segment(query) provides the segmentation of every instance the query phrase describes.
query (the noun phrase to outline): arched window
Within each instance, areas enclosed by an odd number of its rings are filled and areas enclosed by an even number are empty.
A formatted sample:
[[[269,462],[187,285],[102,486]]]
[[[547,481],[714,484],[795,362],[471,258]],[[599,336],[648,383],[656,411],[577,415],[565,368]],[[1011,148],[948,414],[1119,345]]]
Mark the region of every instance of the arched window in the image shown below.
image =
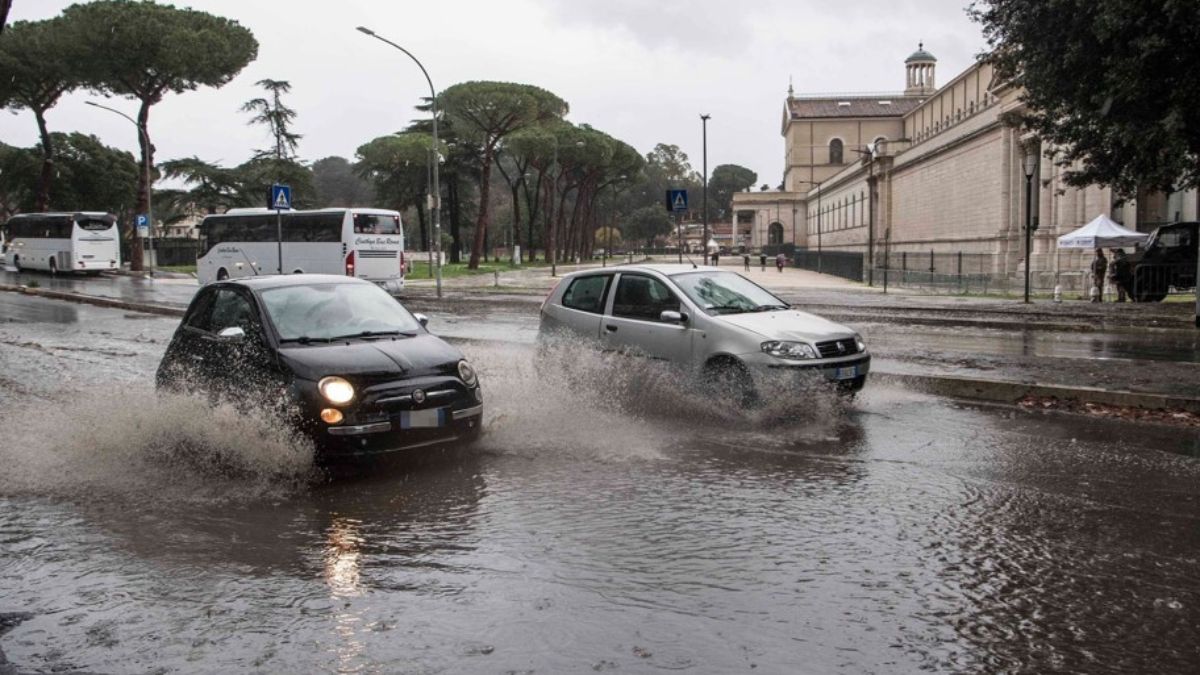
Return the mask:
[[[829,145],[829,164],[843,164],[843,142],[839,139],[833,139]]]
[[[777,222],[773,222],[769,225],[768,234],[768,245],[777,245],[783,243],[784,229],[781,223]]]

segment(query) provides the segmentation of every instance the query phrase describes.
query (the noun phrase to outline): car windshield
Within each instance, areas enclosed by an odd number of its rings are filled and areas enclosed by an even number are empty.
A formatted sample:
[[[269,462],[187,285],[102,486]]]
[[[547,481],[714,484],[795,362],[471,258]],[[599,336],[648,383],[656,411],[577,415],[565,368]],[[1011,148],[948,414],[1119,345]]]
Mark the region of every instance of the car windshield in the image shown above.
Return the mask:
[[[292,342],[325,341],[338,338],[366,338],[391,335],[412,335],[420,330],[420,324],[402,305],[385,291],[373,285],[356,283],[330,283],[281,287],[262,291],[261,296],[267,312],[280,334],[281,340]]]
[[[747,279],[735,273],[716,271],[699,271],[671,276],[672,281],[696,304],[710,314],[726,314],[787,309],[789,305]]]

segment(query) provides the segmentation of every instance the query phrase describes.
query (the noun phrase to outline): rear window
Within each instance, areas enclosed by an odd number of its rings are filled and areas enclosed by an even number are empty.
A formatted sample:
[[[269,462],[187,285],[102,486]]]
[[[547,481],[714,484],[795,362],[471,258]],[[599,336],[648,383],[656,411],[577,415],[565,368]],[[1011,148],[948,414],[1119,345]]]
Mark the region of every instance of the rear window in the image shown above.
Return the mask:
[[[355,233],[370,234],[398,234],[400,230],[400,217],[393,215],[382,215],[355,213],[353,219]]]
[[[611,277],[607,275],[598,275],[581,277],[573,280],[564,293],[562,303],[565,307],[588,312],[599,313],[603,311],[605,296],[609,281]]]
[[[87,231],[104,231],[112,228],[114,226],[112,221],[98,219],[81,219],[76,221],[80,228]]]

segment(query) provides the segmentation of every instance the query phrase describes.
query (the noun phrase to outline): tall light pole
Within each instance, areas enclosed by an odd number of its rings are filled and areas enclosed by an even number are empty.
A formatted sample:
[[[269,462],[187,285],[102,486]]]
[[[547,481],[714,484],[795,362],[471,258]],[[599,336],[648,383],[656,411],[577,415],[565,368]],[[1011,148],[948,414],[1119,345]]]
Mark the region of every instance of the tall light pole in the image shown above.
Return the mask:
[[[416,63],[425,77],[429,86],[431,95],[432,127],[432,144],[433,160],[432,175],[433,179],[432,194],[429,198],[429,208],[431,213],[434,235],[433,245],[435,251],[436,297],[442,299],[442,288],[440,212],[440,187],[439,178],[440,150],[438,136],[438,119],[436,91],[429,75],[422,63],[410,52],[403,47],[377,34],[370,29],[359,25],[356,30],[387,44],[404,53]]]
[[[1027,148],[1023,163],[1023,168],[1026,180],[1025,209],[1025,262],[1024,285],[1024,303],[1030,303],[1030,284],[1032,260],[1032,188],[1033,176],[1037,166],[1038,153],[1031,145]]]
[[[708,178],[707,169],[707,122],[712,116],[708,114],[701,114],[700,118],[702,122],[702,164],[703,170],[702,197],[703,219],[703,238],[702,247],[704,253],[707,259],[707,244],[709,240],[709,229],[707,199],[707,182]]]
[[[150,142],[144,126],[128,115],[118,110],[89,100],[84,102],[88,105],[114,113],[126,119],[138,129],[140,138],[144,146],[146,182],[146,198],[150,256],[150,262],[149,277],[154,278],[154,245],[153,228],[154,224],[152,210],[152,180],[150,158]],[[135,237],[138,237],[135,224]]]

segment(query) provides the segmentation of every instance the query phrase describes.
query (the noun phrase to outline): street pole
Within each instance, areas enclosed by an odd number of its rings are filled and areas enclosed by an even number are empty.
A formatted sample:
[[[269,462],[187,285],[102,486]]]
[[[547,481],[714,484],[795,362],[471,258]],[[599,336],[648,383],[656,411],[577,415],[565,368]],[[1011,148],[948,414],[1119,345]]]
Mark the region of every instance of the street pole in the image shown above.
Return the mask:
[[[557,197],[557,186],[559,181],[556,175],[551,183],[551,198],[547,214],[550,221],[551,242],[547,242],[547,250],[550,257],[552,269],[552,277],[556,277],[557,250],[558,244],[558,232],[556,219],[554,217],[554,202]],[[553,154],[553,158],[551,166],[552,171],[557,165],[558,141],[556,136]]]
[[[438,136],[438,120],[436,91],[429,75],[422,63],[408,50],[365,27],[359,26],[357,31],[381,41],[404,53],[416,63],[425,77],[429,86],[431,95],[432,129],[432,148],[434,159],[432,171],[433,179],[433,194],[431,214],[434,234],[434,247],[436,258],[436,295],[438,299],[442,299],[442,273],[440,237],[440,189],[439,176],[440,150]]]
[[[150,263],[149,276],[154,279],[154,225],[152,207],[152,181],[150,154],[150,142],[144,126],[128,115],[116,109],[91,101],[85,101],[85,104],[114,113],[126,119],[138,129],[139,136],[144,148],[143,153],[145,161],[144,166],[146,177],[146,197],[149,240]],[[137,235],[135,225],[135,237]]]
[[[707,182],[708,178],[707,169],[707,122],[712,116],[708,114],[701,114],[700,118],[702,122],[702,169],[703,173],[702,194],[703,220],[703,234],[702,249],[707,259],[707,243],[709,240],[709,228],[707,202]]]
[[[822,253],[822,219],[821,196],[822,190],[820,185],[818,184],[817,189],[818,187],[818,236],[817,240],[818,244],[817,268],[818,274],[822,273],[823,268]]]
[[[1032,261],[1032,184],[1038,158],[1038,153],[1031,147],[1027,147],[1023,164],[1023,168],[1026,180],[1025,205],[1025,238],[1024,303],[1030,304],[1030,285]]]
[[[678,261],[681,265],[683,261],[683,254],[682,250],[683,248],[682,229],[681,225],[682,221],[682,217],[681,212],[676,212],[677,235],[678,255]]]

